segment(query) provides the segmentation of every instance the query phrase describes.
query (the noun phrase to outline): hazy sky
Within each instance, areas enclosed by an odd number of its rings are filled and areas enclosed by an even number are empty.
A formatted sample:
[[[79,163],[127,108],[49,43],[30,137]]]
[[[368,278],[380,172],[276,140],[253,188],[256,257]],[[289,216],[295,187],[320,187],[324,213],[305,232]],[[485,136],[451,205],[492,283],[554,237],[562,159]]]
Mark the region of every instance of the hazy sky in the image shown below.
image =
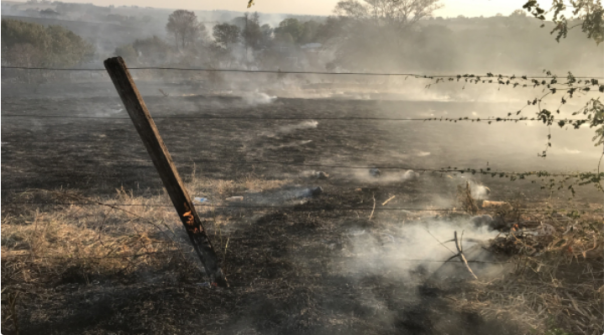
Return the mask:
[[[492,16],[498,13],[508,15],[516,9],[520,8],[528,1],[524,0],[442,0],[443,7],[435,16],[457,16],[461,14],[467,16]],[[330,15],[338,0],[255,0],[255,4],[252,9],[262,12],[309,14]],[[202,9],[219,9],[240,10],[245,9],[246,0],[197,0],[194,6],[198,6]],[[174,0],[174,3],[181,3],[190,3],[190,0]]]
[[[124,5],[128,6],[135,5],[145,7],[198,10],[227,10],[246,11],[247,0],[173,0],[169,1],[161,0],[62,0],[66,2],[92,3],[102,6],[114,5],[119,6]],[[520,9],[527,0],[442,0],[443,8],[436,12],[434,16],[441,16],[445,17],[463,15],[468,17],[475,16],[493,16],[498,13],[508,15],[516,9]],[[319,15],[330,15],[338,0],[255,0],[255,5],[250,10],[261,12],[272,13],[310,14]],[[549,0],[541,0],[538,2],[548,7]]]

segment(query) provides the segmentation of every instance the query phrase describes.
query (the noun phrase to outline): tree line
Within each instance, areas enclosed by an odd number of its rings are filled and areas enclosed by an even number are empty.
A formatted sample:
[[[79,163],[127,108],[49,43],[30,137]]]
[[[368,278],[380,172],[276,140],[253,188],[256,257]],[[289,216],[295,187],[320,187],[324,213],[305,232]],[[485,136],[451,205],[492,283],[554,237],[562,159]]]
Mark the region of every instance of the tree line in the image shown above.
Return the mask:
[[[2,30],[1,34],[2,62],[4,64],[15,66],[34,67],[65,67],[76,66],[88,60],[92,59],[95,51],[93,46],[79,36],[68,30],[60,26],[44,26],[37,24],[24,22],[16,20],[2,19],[1,24]]]
[[[501,15],[485,18],[471,18],[461,17],[446,19],[433,17],[434,11],[440,7],[436,0],[418,0],[406,2],[386,2],[402,6],[382,6],[381,1],[360,2],[348,0],[337,3],[333,15],[321,20],[302,20],[287,17],[274,27],[262,22],[259,13],[247,14],[227,22],[218,23],[211,27],[198,21],[195,13],[179,9],[170,15],[166,27],[167,37],[163,39],[157,36],[141,39],[117,49],[115,53],[137,64],[154,65],[166,61],[169,53],[170,63],[194,64],[198,66],[232,67],[246,65],[272,69],[313,70],[329,70],[429,72],[483,72],[494,71],[520,73],[533,73],[545,68],[579,72],[590,70],[589,64],[602,64],[603,49],[597,47],[579,31],[570,31],[566,48],[558,48],[556,40],[545,38],[543,30],[537,29],[543,23],[526,14],[524,10],[517,10],[507,16]],[[163,50],[160,57],[153,57],[157,48]],[[545,26],[553,28],[555,24],[546,22]]]
[[[438,0],[393,1],[389,0],[369,0],[365,1],[345,0],[337,3],[332,17],[307,19],[286,18],[274,27],[262,21],[262,15],[253,13],[211,25],[201,22],[193,11],[175,10],[165,22],[165,35],[140,36],[131,43],[117,47],[113,54],[123,56],[129,64],[140,66],[170,65],[219,68],[253,67],[277,70],[366,71],[432,73],[480,73],[484,72],[519,73],[535,73],[545,68],[583,73],[602,65],[603,49],[597,47],[578,30],[570,30],[566,48],[558,48],[555,39],[545,38],[544,31],[536,28],[543,23],[531,16],[533,8],[529,8],[530,16],[520,9],[510,14],[484,18],[434,18],[434,11],[440,7]],[[94,57],[95,51],[92,46],[77,35],[55,26],[47,27],[28,23],[3,21],[2,60],[4,64],[27,66],[58,66],[63,67],[80,65]],[[31,35],[39,38],[10,39],[11,35]],[[49,46],[64,42],[64,46],[49,52]],[[554,23],[545,22],[545,27],[556,28]],[[111,56],[96,54],[97,58]],[[566,22],[574,23],[570,17]]]

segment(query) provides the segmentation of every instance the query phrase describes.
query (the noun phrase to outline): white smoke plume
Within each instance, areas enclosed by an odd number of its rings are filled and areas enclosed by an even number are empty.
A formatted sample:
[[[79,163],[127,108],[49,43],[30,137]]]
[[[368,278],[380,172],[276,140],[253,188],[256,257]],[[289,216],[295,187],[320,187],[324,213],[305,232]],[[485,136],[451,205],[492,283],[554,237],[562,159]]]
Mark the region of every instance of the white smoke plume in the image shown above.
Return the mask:
[[[285,135],[300,130],[317,128],[318,122],[313,120],[309,120],[294,124],[281,126],[275,130],[271,131],[266,131],[262,133],[262,136],[271,137],[271,138],[275,137],[279,137],[281,135]],[[309,140],[307,141],[302,141],[294,145],[299,145],[306,144],[312,142]],[[292,144],[284,144],[287,146],[292,146]],[[284,146],[279,146],[282,147]]]
[[[462,244],[465,255],[470,262],[471,269],[474,267],[486,276],[502,270],[501,266],[494,262],[492,269],[486,269],[485,264],[478,265],[472,261],[484,261],[493,256],[479,246],[497,236],[498,232],[490,229],[486,226],[477,226],[468,219],[459,221],[448,222],[435,220],[424,223],[407,224],[403,222],[388,224],[386,228],[377,230],[367,229],[357,229],[349,232],[350,246],[344,253],[345,260],[341,263],[343,271],[348,275],[352,276],[372,274],[390,274],[400,277],[407,277],[421,268],[429,275],[441,267],[446,260],[457,253],[455,245],[452,241],[456,230],[459,237],[463,237]],[[452,263],[452,268],[466,270],[457,258]]]
[[[419,178],[419,174],[413,170],[397,171],[380,171],[380,174],[374,175],[368,170],[355,170],[353,173],[353,177],[357,180],[362,182],[374,184],[384,184],[398,182],[402,182],[410,180]]]
[[[252,91],[254,92],[247,92],[242,94],[242,98],[248,105],[253,106],[272,103],[276,98],[275,96],[271,96],[265,93],[257,91]]]
[[[304,121],[300,123],[292,125],[288,125],[280,127],[277,132],[283,134],[290,133],[297,130],[310,129],[317,128],[319,122],[312,120],[309,121]]]
[[[483,185],[475,183],[476,182],[469,182],[471,190],[471,195],[474,199],[481,200],[486,200],[491,192],[489,188]]]

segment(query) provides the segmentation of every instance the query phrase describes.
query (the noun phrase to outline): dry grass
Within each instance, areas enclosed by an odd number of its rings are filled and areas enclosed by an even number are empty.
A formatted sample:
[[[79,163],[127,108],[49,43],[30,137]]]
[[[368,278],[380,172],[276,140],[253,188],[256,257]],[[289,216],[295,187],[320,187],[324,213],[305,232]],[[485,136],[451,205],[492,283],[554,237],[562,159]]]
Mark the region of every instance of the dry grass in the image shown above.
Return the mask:
[[[460,308],[473,310],[487,318],[505,320],[522,326],[539,334],[581,334],[594,335],[603,333],[603,208],[590,208],[582,214],[576,210],[565,215],[555,212],[523,217],[514,214],[509,217],[518,217],[521,230],[514,228],[508,233],[493,241],[492,248],[498,252],[508,254],[516,267],[513,273],[505,274],[501,278],[488,282],[476,281],[461,295],[453,298]],[[523,221],[530,222],[539,222],[538,226],[532,229],[538,235],[532,235],[523,231]]]
[[[32,190],[14,195],[4,201],[2,208],[2,233],[1,237],[2,273],[3,326],[7,334],[19,332],[19,325],[28,320],[45,323],[51,322],[48,316],[53,313],[25,306],[32,296],[52,296],[45,290],[76,285],[112,287],[113,283],[136,283],[140,281],[159,280],[177,283],[197,283],[205,281],[199,261],[192,251],[186,235],[166,193],[137,196],[123,189],[118,189],[114,197],[86,197],[71,191]],[[264,190],[283,185],[287,181],[261,180],[250,176],[240,181],[200,179],[193,177],[186,186],[194,196],[202,195],[211,199],[211,205],[220,205],[226,197],[250,190]],[[211,233],[216,247],[223,260],[229,246],[229,235],[224,232],[231,219],[228,213],[215,214],[212,206],[199,211]]]
[[[190,182],[186,184],[187,189],[192,197],[204,197],[209,198],[210,202],[217,205],[223,203],[226,198],[231,196],[242,195],[246,192],[258,192],[278,188],[291,182],[290,180],[268,180],[257,177],[251,174],[245,178],[237,181],[231,180],[216,179],[196,177],[195,172],[190,177]],[[193,170],[195,171],[195,166]]]
[[[476,203],[476,200],[472,197],[471,192],[470,183],[467,181],[465,186],[457,186],[456,202],[460,204],[461,208],[468,213],[473,215],[477,213],[479,209]]]
[[[119,210],[104,206],[92,206],[81,204],[75,204],[47,207],[42,210],[25,205],[11,205],[3,207],[2,224],[2,258],[4,262],[3,280],[30,282],[41,280],[59,279],[64,275],[63,271],[79,268],[95,273],[111,273],[137,270],[139,266],[153,263],[154,255],[161,253],[174,253],[180,250],[175,239],[168,234],[170,226],[175,226],[174,216],[170,209],[145,206],[147,200],[132,197],[120,190],[114,202],[142,205],[130,207],[128,211]],[[78,197],[74,194],[60,194],[44,191],[32,191],[19,194],[17,198],[22,200],[43,198],[48,202],[63,202],[66,196]],[[54,269],[55,273],[51,274],[35,269]]]
[[[95,198],[85,197],[73,192],[57,192],[42,190],[33,190],[16,195],[2,207],[2,237],[1,244],[3,267],[2,276],[4,289],[8,289],[4,283],[17,282],[32,283],[40,281],[59,280],[85,273],[92,273],[108,275],[130,273],[142,268],[164,266],[167,257],[192,259],[190,247],[186,236],[166,194],[143,196],[135,196],[131,193],[119,188],[113,198]],[[192,195],[202,195],[211,199],[210,204],[220,205],[226,197],[250,190],[268,189],[283,185],[286,181],[262,180],[249,177],[242,181],[193,179],[187,186]],[[214,213],[213,207],[209,206],[199,211],[216,237],[216,248],[223,252],[227,250],[229,237],[223,235],[224,227],[231,221],[228,215]],[[85,275],[81,280],[88,281]],[[199,262],[193,257],[193,263]]]

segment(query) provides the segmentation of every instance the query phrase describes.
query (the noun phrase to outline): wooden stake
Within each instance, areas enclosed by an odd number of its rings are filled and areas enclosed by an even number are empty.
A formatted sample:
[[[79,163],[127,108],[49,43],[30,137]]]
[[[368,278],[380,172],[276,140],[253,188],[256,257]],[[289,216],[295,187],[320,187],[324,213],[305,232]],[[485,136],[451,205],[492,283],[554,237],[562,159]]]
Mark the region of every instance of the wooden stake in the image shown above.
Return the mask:
[[[175,167],[171,157],[143,100],[128,70],[124,61],[121,57],[116,57],[105,60],[104,64],[130,117],[146,148],[157,170],[178,214],[203,265],[213,284],[223,287],[228,287],[228,283],[221,269],[219,260],[208,236],[203,226],[179,175]]]

